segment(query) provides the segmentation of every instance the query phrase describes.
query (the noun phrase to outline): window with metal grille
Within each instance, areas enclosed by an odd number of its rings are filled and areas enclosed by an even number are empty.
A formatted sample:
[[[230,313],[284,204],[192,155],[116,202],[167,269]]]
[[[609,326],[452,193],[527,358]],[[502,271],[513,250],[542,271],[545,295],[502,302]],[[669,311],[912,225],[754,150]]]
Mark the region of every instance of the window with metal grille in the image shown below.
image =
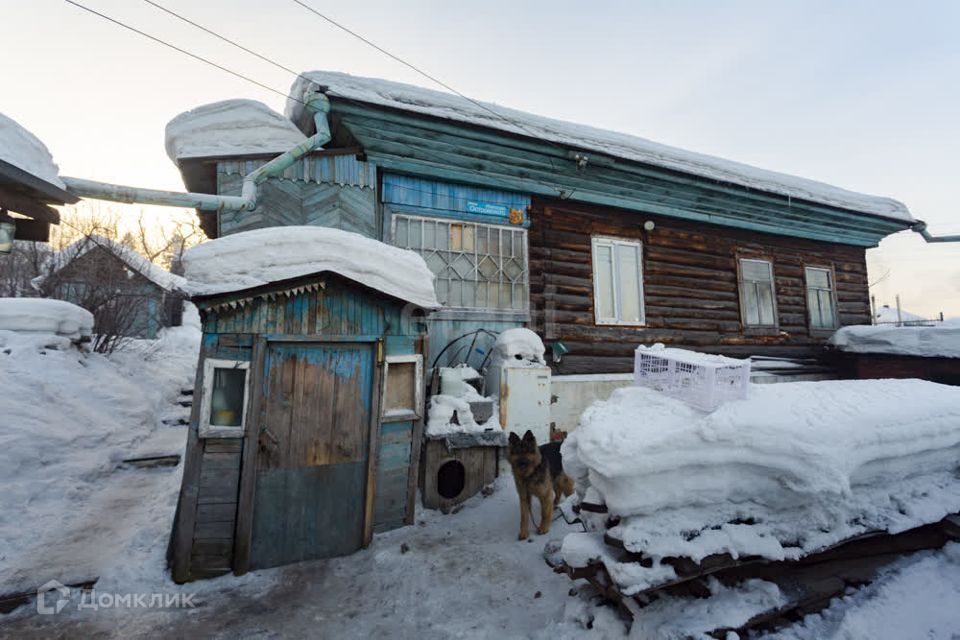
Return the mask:
[[[636,241],[596,236],[592,239],[595,320],[597,324],[642,325],[645,321],[643,294],[641,245]]]
[[[529,287],[526,229],[434,218],[393,214],[393,243],[397,246],[415,251],[421,255],[435,276],[435,286],[438,299],[446,306],[457,308],[480,308],[504,310],[526,311],[528,307]]]
[[[836,329],[836,318],[834,300],[833,274],[831,270],[825,268],[805,267],[805,273],[807,300],[807,304],[811,329]]]
[[[771,261],[752,259],[740,259],[740,287],[742,320],[745,327],[775,328],[777,324],[775,301],[775,293]]]

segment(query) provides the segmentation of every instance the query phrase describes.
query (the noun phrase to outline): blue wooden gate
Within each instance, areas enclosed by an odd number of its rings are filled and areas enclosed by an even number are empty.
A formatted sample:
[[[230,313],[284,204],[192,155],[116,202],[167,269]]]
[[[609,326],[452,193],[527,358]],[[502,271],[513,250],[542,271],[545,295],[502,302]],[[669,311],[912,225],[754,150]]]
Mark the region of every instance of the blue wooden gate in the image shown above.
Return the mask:
[[[263,568],[301,561],[350,554],[363,546],[370,450],[370,431],[377,343],[365,342],[267,342],[261,388],[263,393],[255,490],[250,560],[250,568]]]

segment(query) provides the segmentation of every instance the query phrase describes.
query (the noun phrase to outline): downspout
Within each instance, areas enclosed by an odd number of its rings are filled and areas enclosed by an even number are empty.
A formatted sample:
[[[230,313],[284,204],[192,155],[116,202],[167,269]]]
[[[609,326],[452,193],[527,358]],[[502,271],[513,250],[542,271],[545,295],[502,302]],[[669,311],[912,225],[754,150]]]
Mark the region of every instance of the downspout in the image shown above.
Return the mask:
[[[926,223],[921,221],[910,227],[911,230],[920,234],[926,242],[930,243],[951,242],[960,242],[960,235],[934,236],[928,232]]]
[[[173,192],[112,184],[71,177],[61,177],[69,192],[81,197],[120,202],[191,208],[208,211],[249,211],[257,208],[258,186],[269,178],[280,174],[301,158],[330,141],[331,134],[327,118],[330,108],[329,99],[323,93],[314,93],[306,98],[307,108],[314,113],[316,134],[245,176],[243,180],[240,196],[225,196],[188,192]]]

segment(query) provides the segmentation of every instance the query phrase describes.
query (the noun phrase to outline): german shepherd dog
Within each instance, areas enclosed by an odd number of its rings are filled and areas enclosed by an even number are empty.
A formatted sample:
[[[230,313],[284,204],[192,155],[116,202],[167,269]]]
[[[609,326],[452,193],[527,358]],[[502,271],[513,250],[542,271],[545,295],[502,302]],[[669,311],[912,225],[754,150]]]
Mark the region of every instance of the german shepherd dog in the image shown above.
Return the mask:
[[[521,439],[516,433],[509,434],[508,459],[511,465],[520,503],[521,522],[518,540],[527,539],[531,510],[532,496],[536,496],[540,504],[541,517],[536,532],[542,535],[548,533],[552,523],[554,506],[565,496],[571,495],[574,488],[574,482],[563,470],[559,443],[555,442],[538,446],[535,437],[529,429]]]

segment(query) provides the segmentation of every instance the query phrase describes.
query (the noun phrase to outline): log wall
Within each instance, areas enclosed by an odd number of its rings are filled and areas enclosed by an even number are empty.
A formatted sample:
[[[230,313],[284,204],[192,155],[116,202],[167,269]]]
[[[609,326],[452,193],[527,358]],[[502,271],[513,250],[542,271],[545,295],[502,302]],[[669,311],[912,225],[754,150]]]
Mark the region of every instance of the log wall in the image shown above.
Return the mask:
[[[757,355],[792,357],[816,357],[830,332],[815,332],[808,328],[803,266],[833,267],[839,325],[870,323],[870,313],[865,248],[752,232],[671,218],[555,200],[535,199],[530,212],[531,226],[529,231],[532,326],[548,342],[560,339],[570,350],[554,368],[556,374],[632,372],[634,347],[657,342],[738,357]],[[597,325],[594,320],[591,235],[606,235],[642,241],[643,277],[646,324],[641,327]],[[779,331],[744,330],[741,321],[737,273],[737,257],[766,258],[773,262]],[[648,219],[656,224],[649,233],[642,226]]]

